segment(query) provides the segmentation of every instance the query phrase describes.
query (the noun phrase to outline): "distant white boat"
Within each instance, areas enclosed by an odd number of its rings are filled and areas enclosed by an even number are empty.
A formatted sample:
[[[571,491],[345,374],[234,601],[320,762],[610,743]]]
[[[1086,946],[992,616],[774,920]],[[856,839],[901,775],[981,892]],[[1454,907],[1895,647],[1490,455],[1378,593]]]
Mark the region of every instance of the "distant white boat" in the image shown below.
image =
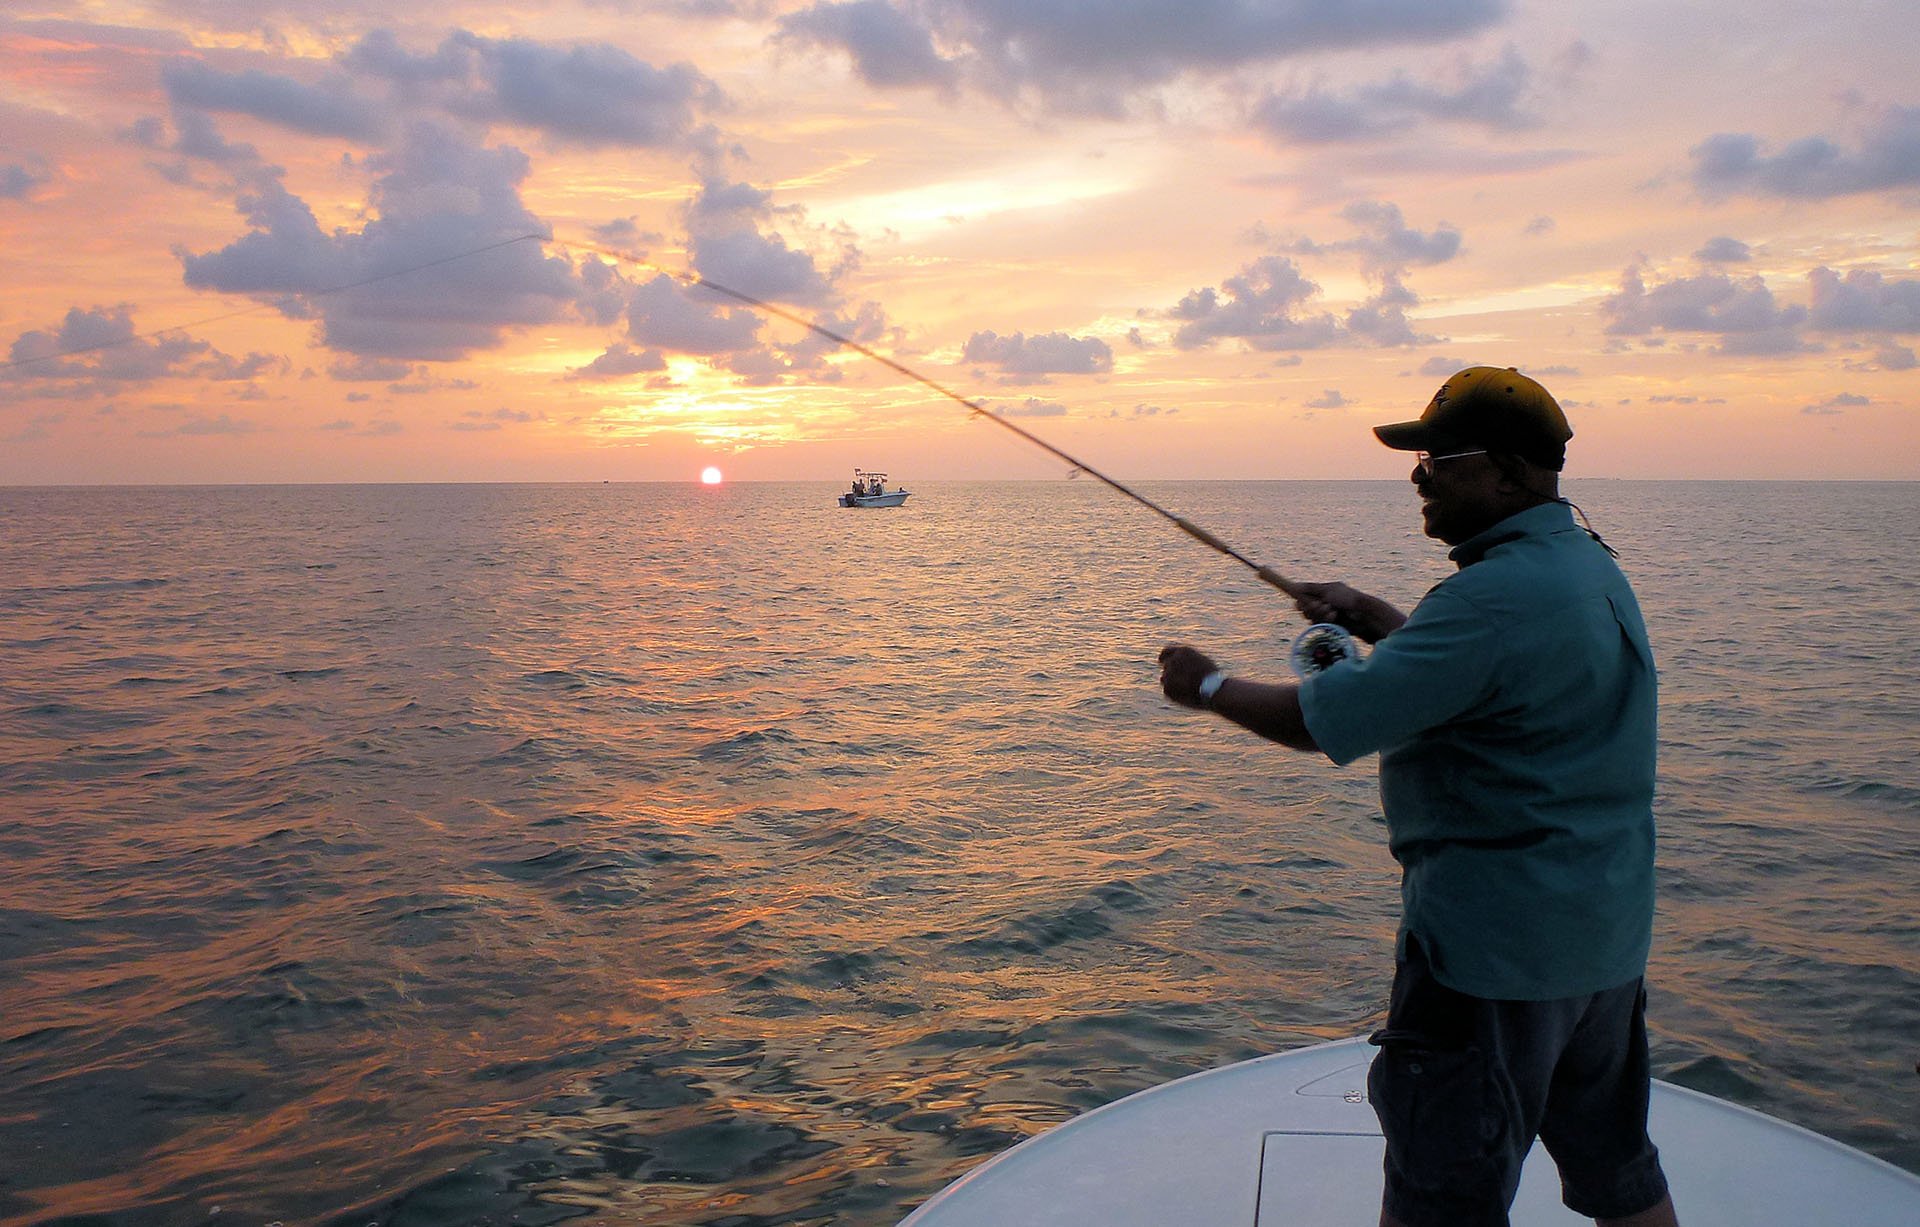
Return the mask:
[[[839,505],[843,507],[896,507],[902,505],[909,496],[909,492],[903,489],[887,490],[885,486],[887,474],[856,469],[851,489],[839,496]]]
[[[1365,1087],[1372,1049],[1355,1038],[1291,1051],[1207,1071],[1125,1097],[1039,1134],[974,1169],[921,1206],[900,1227],[1371,1227],[1378,1222],[1383,1142]],[[1911,1227],[1920,1223],[1920,1178],[1823,1136],[1694,1091],[1655,1081],[1648,1130],[1659,1148],[1680,1223],[1690,1227]],[[1538,1144],[1526,1162],[1510,1221],[1517,1227],[1591,1225],[1562,1206],[1557,1172]]]

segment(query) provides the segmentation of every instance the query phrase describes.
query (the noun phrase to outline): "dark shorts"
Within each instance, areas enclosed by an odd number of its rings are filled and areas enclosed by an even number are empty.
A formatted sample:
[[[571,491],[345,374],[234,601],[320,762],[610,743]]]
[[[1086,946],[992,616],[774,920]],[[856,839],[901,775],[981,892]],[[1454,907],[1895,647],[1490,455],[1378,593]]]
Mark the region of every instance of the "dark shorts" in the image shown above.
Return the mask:
[[[1380,1048],[1369,1073],[1369,1094],[1386,1136],[1384,1207],[1407,1227],[1505,1227],[1526,1157],[1537,1135],[1558,1165],[1565,1205],[1587,1218],[1623,1217],[1650,1209],[1667,1193],[1666,1180],[1646,1130],[1650,1069],[1644,1020],[1645,992],[1640,979],[1592,995],[1545,1001],[1487,1000],[1456,992],[1435,980],[1418,943],[1410,937],[1396,973],[1386,1027],[1370,1038]]]

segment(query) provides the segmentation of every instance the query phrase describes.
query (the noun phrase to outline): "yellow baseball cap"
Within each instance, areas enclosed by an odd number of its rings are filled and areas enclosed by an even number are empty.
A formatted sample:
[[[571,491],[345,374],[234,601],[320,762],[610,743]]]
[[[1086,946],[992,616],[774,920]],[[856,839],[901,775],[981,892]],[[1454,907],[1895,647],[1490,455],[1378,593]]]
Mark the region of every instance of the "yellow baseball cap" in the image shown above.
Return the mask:
[[[1445,380],[1417,420],[1374,427],[1374,432],[1381,442],[1392,449],[1440,454],[1474,446],[1518,455],[1544,467],[1559,470],[1564,466],[1565,445],[1573,433],[1561,408],[1543,386],[1512,368],[1479,366],[1466,368]]]

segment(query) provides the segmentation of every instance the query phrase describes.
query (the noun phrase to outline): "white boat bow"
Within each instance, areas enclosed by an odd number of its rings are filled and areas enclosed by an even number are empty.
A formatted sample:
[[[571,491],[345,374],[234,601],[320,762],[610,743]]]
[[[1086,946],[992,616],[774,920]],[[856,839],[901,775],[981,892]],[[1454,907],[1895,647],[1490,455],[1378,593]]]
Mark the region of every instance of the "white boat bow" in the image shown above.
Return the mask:
[[[1296,1050],[1212,1070],[1142,1091],[1070,1120],[987,1161],[923,1204],[902,1227],[1376,1227],[1384,1143],[1364,1090],[1373,1048],[1355,1038]],[[1920,1177],[1813,1132],[1682,1087],[1655,1082],[1648,1128],[1662,1155],[1680,1222],[1689,1227],[1920,1227]],[[1563,1207],[1553,1161],[1538,1144],[1527,1160],[1511,1220],[1515,1227],[1553,1227],[1591,1223]]]

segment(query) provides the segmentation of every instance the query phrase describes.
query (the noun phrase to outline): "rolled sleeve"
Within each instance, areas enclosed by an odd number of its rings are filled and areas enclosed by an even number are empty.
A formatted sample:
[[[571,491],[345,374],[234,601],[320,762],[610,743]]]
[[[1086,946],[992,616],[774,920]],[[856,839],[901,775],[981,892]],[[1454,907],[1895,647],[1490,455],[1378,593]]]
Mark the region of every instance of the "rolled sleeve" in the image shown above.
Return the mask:
[[[1469,601],[1439,588],[1423,599],[1406,624],[1379,642],[1364,660],[1341,663],[1302,682],[1299,694],[1304,721],[1316,744],[1336,764],[1345,765],[1374,752],[1398,745],[1471,709],[1489,692],[1496,663],[1491,622]]]

